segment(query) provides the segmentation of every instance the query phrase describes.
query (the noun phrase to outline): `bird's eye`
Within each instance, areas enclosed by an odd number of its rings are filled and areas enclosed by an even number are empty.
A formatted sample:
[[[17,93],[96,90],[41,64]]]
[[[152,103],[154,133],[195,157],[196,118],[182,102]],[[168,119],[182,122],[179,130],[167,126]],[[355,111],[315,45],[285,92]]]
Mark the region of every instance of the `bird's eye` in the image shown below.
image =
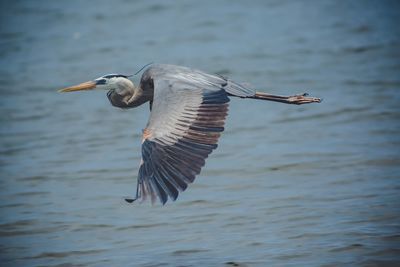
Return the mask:
[[[98,85],[106,84],[106,79],[97,79],[96,82],[97,86]]]

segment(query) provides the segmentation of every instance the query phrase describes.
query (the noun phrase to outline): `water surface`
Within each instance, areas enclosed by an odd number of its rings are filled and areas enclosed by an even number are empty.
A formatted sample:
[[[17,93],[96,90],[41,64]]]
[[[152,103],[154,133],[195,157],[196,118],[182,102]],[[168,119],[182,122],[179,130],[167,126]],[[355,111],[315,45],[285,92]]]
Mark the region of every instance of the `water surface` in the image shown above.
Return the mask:
[[[0,136],[0,255],[3,266],[364,266],[394,266],[399,264],[400,236],[400,156],[400,75],[400,9],[397,1],[255,1],[251,2],[213,1],[121,1],[10,1],[1,3],[0,32]],[[141,131],[145,126],[149,111],[148,106],[123,111],[110,106],[104,92],[57,94],[56,89],[111,73],[133,74],[148,62],[180,64],[224,75],[262,91],[283,94],[308,92],[325,100],[322,104],[301,106],[233,99],[230,104],[230,113],[219,147],[210,157],[200,176],[178,200],[165,206],[129,205],[122,199],[135,193],[140,154]]]

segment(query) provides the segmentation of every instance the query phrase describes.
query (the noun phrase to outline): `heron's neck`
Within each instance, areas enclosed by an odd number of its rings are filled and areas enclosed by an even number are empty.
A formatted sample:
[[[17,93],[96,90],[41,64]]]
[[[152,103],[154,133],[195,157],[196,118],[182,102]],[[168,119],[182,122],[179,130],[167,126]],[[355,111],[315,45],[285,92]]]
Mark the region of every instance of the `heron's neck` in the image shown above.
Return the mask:
[[[136,107],[146,102],[147,101],[143,96],[143,90],[139,87],[132,85],[132,87],[130,91],[131,93],[131,94],[128,100],[127,98],[127,103],[128,107]]]
[[[124,108],[131,108],[136,107],[150,100],[140,87],[136,87],[130,80],[126,79],[121,79],[116,83],[111,86],[109,91],[107,95],[112,105],[117,107]]]

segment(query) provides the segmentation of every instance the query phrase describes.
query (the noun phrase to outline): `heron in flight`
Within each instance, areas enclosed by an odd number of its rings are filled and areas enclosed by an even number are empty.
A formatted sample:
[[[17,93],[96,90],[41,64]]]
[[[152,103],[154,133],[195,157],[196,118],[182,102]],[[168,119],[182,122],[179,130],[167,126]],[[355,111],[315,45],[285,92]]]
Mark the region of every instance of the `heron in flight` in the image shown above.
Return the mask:
[[[143,72],[139,86],[135,86],[128,76],[119,74],[108,74],[93,80],[59,90],[61,92],[71,92],[83,90],[102,89],[108,90],[107,97],[113,106],[125,109],[136,107],[145,103],[149,102],[151,112],[147,125],[143,131],[142,142],[142,158],[140,164],[137,184],[136,197],[125,201],[130,203],[138,199],[142,201],[150,197],[152,203],[158,198],[163,205],[167,202],[168,198],[175,201],[180,193],[187,188],[188,184],[192,183],[205,164],[205,160],[212,151],[217,148],[217,142],[224,129],[224,124],[228,111],[228,103],[231,97],[265,100],[297,105],[310,103],[321,102],[321,98],[309,97],[305,94],[290,96],[281,96],[258,92],[219,75],[209,74],[198,70],[180,66],[160,64],[152,64]]]

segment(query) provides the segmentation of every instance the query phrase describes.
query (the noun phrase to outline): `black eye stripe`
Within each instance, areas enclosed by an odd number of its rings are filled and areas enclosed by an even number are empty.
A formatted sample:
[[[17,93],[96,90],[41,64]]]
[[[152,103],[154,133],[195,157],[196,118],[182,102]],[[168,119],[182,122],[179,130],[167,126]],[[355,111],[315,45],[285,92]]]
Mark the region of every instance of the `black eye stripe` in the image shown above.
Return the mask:
[[[103,78],[107,78],[107,79],[115,77],[121,77],[126,78],[129,76],[118,74],[110,74],[103,76]]]
[[[96,80],[96,83],[97,85],[106,84],[106,79],[100,79]]]

